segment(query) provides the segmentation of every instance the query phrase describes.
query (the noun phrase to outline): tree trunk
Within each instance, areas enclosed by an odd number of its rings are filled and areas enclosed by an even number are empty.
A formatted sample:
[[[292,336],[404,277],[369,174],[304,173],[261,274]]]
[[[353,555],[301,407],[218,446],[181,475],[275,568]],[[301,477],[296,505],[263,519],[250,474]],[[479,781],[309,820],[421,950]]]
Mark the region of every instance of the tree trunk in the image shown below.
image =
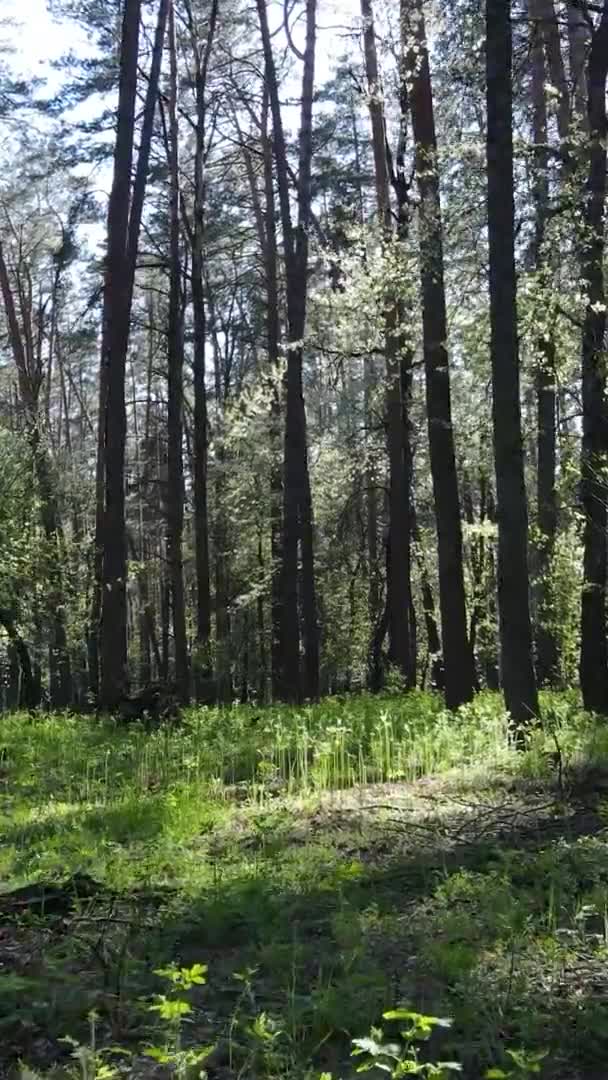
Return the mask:
[[[125,382],[126,347],[129,334],[129,318],[127,268],[127,246],[134,138],[139,44],[140,0],[124,0],[120,61],[119,93],[113,181],[108,210],[108,233],[104,288],[100,392],[105,396],[100,408],[104,481],[104,505],[102,538],[103,570],[101,597],[101,701],[105,707],[115,706],[127,687],[127,637],[126,548],[124,470],[126,427]]]
[[[390,662],[395,665],[408,685],[412,684],[409,606],[410,596],[410,535],[409,502],[407,494],[404,407],[402,391],[402,362],[398,302],[390,287],[384,302],[385,341],[387,445],[389,465],[389,521],[387,581],[387,601]],[[387,251],[394,240],[390,204],[390,186],[386,147],[385,119],[379,77],[371,0],[361,0],[361,11],[364,27],[364,47],[369,109],[372,133],[377,208],[384,245]]]
[[[588,96],[587,75],[587,56],[590,34],[589,28],[580,5],[576,0],[567,0],[568,36],[569,52],[570,86],[573,103],[573,114],[584,133],[589,134]]]
[[[606,409],[605,339],[606,329],[606,303],[604,279],[606,176],[607,161],[606,140],[608,132],[606,109],[606,86],[608,70],[608,0],[604,1],[600,23],[594,33],[587,72],[589,126],[590,130],[589,169],[584,207],[584,246],[582,264],[587,303],[583,327],[582,364],[583,431],[581,465],[581,496],[585,519],[583,540],[584,546],[584,576],[582,596],[580,675],[584,706],[587,710],[608,712],[608,676],[606,634],[607,511],[606,452],[608,445],[608,421]]]
[[[266,293],[266,326],[268,357],[271,379],[270,430],[272,460],[270,473],[271,525],[271,649],[272,695],[274,700],[281,696],[282,610],[282,525],[283,479],[280,463],[280,441],[281,409],[278,376],[280,365],[280,332],[276,214],[273,174],[273,147],[272,138],[268,131],[268,90],[265,86],[262,109],[262,148],[264,159],[264,258]]]
[[[307,448],[306,419],[302,386],[303,338],[305,329],[308,275],[308,233],[311,203],[312,120],[316,31],[316,0],[306,0],[306,33],[300,115],[297,229],[293,229],[290,204],[288,163],[278,86],[266,9],[266,0],[257,0],[265,63],[266,80],[273,123],[273,144],[285,254],[288,328],[284,454],[283,514],[281,571],[282,583],[282,618],[281,696],[288,700],[299,700],[303,689],[306,695],[315,698],[319,690],[319,640],[314,565],[313,523]],[[300,671],[300,633],[298,603],[298,547],[301,543],[301,559],[304,660],[305,679],[303,688]]]
[[[212,674],[210,646],[211,616],[208,499],[208,433],[207,400],[205,380],[206,356],[206,312],[204,286],[205,175],[206,133],[206,95],[209,63],[217,24],[218,0],[212,0],[206,41],[202,54],[191,10],[187,5],[195,74],[196,118],[194,172],[194,204],[192,232],[192,309],[194,329],[193,357],[194,409],[194,457],[193,482],[196,588],[196,656],[195,689],[196,697],[210,700],[209,685]]]
[[[4,627],[10,643],[18,659],[21,673],[21,679],[19,699],[19,705],[24,708],[32,709],[40,705],[40,688],[34,676],[28,648],[23,638],[16,627],[14,618],[8,609],[0,608],[0,624]]]
[[[498,589],[502,679],[506,705],[517,728],[521,730],[538,716],[538,701],[533,661],[529,595],[528,560],[528,520],[522,442],[514,242],[514,175],[513,171],[512,44],[510,0],[486,0],[488,223],[490,266],[490,303],[494,446],[498,517]]]
[[[423,611],[427,640],[428,659],[430,664],[431,688],[443,691],[445,687],[445,678],[440,637],[437,624],[435,602],[431,582],[428,574],[424,552],[422,546],[414,507],[412,505],[413,532],[415,543],[415,550],[420,572],[420,580],[422,596]]]
[[[9,640],[7,651],[7,674],[4,693],[4,708],[8,711],[15,711],[19,706],[21,666],[18,653],[15,644]]]
[[[312,130],[316,37],[316,0],[306,0],[306,37],[303,67],[299,137],[298,212],[293,268],[288,285],[288,318],[290,326],[290,348],[288,358],[288,395],[290,384],[293,404],[297,409],[298,450],[295,464],[297,473],[298,509],[302,563],[302,596],[305,696],[316,700],[319,694],[319,635],[314,567],[314,535],[312,501],[308,463],[306,420],[302,382],[303,348],[293,349],[293,342],[302,342],[305,332],[308,283],[308,241],[312,195],[311,177],[313,148]],[[293,370],[289,373],[290,363]]]
[[[227,554],[228,532],[225,507],[226,495],[225,488],[226,456],[223,441],[223,432],[219,429],[222,421],[218,421],[218,430],[216,434],[215,505],[214,539],[215,569],[215,600],[216,676],[217,700],[225,705],[232,701],[232,676],[228,582],[228,559]]]
[[[101,675],[100,702],[104,708],[113,708],[128,687],[125,496],[124,479],[126,429],[125,376],[136,260],[148,169],[152,132],[169,0],[160,0],[152,61],[146,95],[139,152],[133,189],[131,183],[134,146],[141,0],[124,0],[120,58],[119,89],[113,180],[107,219],[107,251],[104,281],[100,384],[100,431],[97,484],[104,489],[103,507],[98,496],[95,546],[102,551],[102,585],[94,589],[94,599],[99,598],[101,606]],[[92,611],[91,626],[93,632],[98,619]]]
[[[183,388],[184,342],[183,309],[179,211],[180,206],[178,122],[177,117],[177,66],[174,7],[173,0],[170,0],[168,28],[170,72],[168,143],[168,162],[170,175],[169,244],[170,274],[168,322],[168,442],[167,540],[167,557],[171,582],[176,691],[180,701],[185,704],[189,698],[189,676],[183,570],[184,475],[183,470]]]
[[[161,682],[167,683],[169,676],[169,651],[170,629],[170,584],[163,572],[160,584],[160,606],[161,640],[159,673]]]
[[[415,143],[415,160],[420,199],[419,234],[423,322],[423,346],[425,366],[428,431],[438,546],[439,586],[446,702],[449,708],[456,708],[473,697],[473,667],[467,632],[461,517],[452,420],[449,363],[447,347],[447,316],[444,277],[443,237],[433,98],[423,11],[419,1],[404,0],[403,32],[407,37],[406,77],[410,83],[410,102]]]
[[[258,664],[257,697],[260,704],[266,703],[268,699],[268,670],[264,602],[264,596],[260,587],[256,603],[256,613],[258,644]],[[263,535],[261,527],[258,532],[257,559],[259,568],[260,584],[265,578]]]
[[[547,622],[551,600],[550,579],[557,529],[556,462],[557,456],[555,341],[551,331],[549,338],[543,332],[535,342],[538,355],[536,377],[537,419],[537,506],[539,538],[536,553],[536,635],[537,677],[540,686],[554,684],[557,678],[559,665],[556,637]],[[558,117],[560,138],[564,143],[569,134],[569,105],[567,87],[561,56],[559,33],[552,0],[530,0],[530,15],[538,21],[532,23],[531,60],[531,85],[533,132],[535,151],[534,199],[535,225],[532,255],[532,265],[537,275],[542,276],[547,269],[544,245],[549,200],[547,104],[545,94],[546,72],[543,45],[543,25],[548,57],[554,56],[550,69],[560,93]],[[543,24],[542,19],[549,20],[549,29]],[[557,77],[553,72],[556,67],[558,71]]]
[[[544,45],[550,82],[557,92],[557,124],[559,139],[566,151],[570,125],[570,102],[566,72],[562,54],[559,24],[555,8],[554,0],[529,0],[529,13],[533,23],[532,30],[533,35],[532,52],[532,73],[534,78],[534,51]]]

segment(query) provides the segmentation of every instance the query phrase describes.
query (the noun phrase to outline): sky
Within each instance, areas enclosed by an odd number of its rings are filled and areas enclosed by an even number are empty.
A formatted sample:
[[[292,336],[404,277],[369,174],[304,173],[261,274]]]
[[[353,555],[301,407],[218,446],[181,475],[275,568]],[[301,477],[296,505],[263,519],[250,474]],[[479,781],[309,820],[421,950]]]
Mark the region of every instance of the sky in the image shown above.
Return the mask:
[[[41,93],[45,96],[57,92],[61,87],[62,73],[53,70],[52,63],[70,50],[85,56],[91,54],[91,43],[74,21],[52,17],[48,10],[47,0],[0,0],[1,18],[15,24],[0,26],[0,39],[10,44],[12,54],[6,58],[15,76],[23,78],[43,77],[46,81]],[[318,26],[316,64],[316,83],[318,87],[332,76],[335,62],[348,46],[348,31],[359,14],[359,0],[319,0],[317,20]],[[108,191],[112,178],[108,164],[95,168],[95,186],[100,190]],[[78,116],[84,119],[89,111],[95,112],[95,104],[84,104],[78,107]],[[281,21],[281,5],[272,5],[273,26]],[[300,71],[294,78],[294,96],[299,90]],[[98,231],[94,229],[90,239],[99,242]],[[299,112],[296,108],[293,112],[294,124],[298,122]]]
[[[79,33],[73,23],[69,25],[53,19],[47,9],[46,0],[2,0],[2,17],[14,20],[17,25],[13,28],[5,28],[2,36],[11,43],[14,53],[11,63],[13,68],[21,75],[50,75],[49,62],[58,59],[67,48],[77,48]]]
[[[15,20],[19,27],[6,29],[1,36],[10,41],[15,51],[11,66],[21,75],[45,75],[53,80],[53,74],[49,69],[49,62],[57,59],[69,48],[78,50],[79,33],[74,23],[53,19],[48,11],[46,0],[1,0],[2,17]],[[328,76],[332,65],[345,43],[341,38],[341,28],[345,25],[350,26],[359,11],[359,0],[321,0],[318,22],[322,28],[331,27],[320,31],[317,59],[317,73],[321,82]],[[85,40],[83,35],[80,40],[86,50]]]

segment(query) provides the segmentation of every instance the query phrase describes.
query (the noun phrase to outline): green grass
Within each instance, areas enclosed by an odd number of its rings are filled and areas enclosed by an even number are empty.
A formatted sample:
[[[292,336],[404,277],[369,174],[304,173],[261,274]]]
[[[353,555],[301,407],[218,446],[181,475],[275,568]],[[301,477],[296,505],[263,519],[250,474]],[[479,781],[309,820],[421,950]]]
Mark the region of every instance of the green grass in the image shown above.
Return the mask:
[[[87,874],[99,883],[94,896],[81,895],[62,914],[0,905],[0,1076],[9,1076],[19,1058],[64,1077],[66,1048],[57,1039],[66,1033],[87,1041],[87,1012],[96,1009],[98,1041],[136,1047],[158,1039],[149,999],[161,988],[155,969],[170,962],[209,964],[208,985],[195,989],[187,1040],[229,1045],[230,1075],[312,1077],[327,1069],[345,1080],[353,1074],[349,1040],[367,1033],[385,1008],[404,1002],[423,1012],[455,1018],[438,1056],[457,1057],[472,1080],[514,1048],[546,1052],[545,1077],[600,1079],[608,1046],[608,834],[604,829],[602,779],[608,760],[608,726],[584,715],[571,695],[546,695],[543,730],[535,732],[524,755],[513,748],[500,700],[485,694],[453,716],[431,695],[337,698],[306,708],[191,710],[181,728],[150,733],[84,717],[12,715],[0,718],[0,891]],[[234,975],[255,968],[244,981]]]

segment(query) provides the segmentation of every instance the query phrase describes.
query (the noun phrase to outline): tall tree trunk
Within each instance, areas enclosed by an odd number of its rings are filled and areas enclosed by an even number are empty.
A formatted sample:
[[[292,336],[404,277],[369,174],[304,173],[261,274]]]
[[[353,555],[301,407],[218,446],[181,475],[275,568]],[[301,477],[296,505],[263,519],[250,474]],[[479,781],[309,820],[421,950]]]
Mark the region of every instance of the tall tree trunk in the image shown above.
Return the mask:
[[[264,597],[261,586],[265,576],[263,529],[261,525],[258,530],[257,558],[259,569],[260,587],[256,603],[256,615],[258,638],[258,664],[257,697],[260,704],[266,703],[268,699],[268,665],[267,656]]]
[[[452,420],[449,363],[447,345],[447,316],[444,277],[443,241],[437,150],[432,89],[424,17],[420,0],[403,0],[402,30],[406,52],[406,77],[409,83],[412,123],[415,141],[415,164],[420,197],[419,236],[423,323],[423,346],[425,366],[428,431],[438,546],[439,586],[446,701],[449,708],[456,708],[473,697],[473,667],[467,632],[461,517]]]
[[[103,400],[100,410],[104,480],[104,507],[101,545],[103,553],[101,640],[101,699],[104,706],[114,706],[127,688],[127,637],[126,548],[124,470],[126,427],[125,382],[126,345],[128,341],[130,312],[126,300],[129,287],[127,279],[127,247],[134,139],[141,0],[124,0],[120,61],[119,93],[113,181],[108,210],[108,233],[104,288],[100,390]]]
[[[402,349],[397,298],[390,288],[384,302],[386,381],[387,444],[389,464],[389,506],[387,586],[387,601],[390,661],[397,667],[408,685],[412,684],[410,627],[409,609],[410,601],[410,531],[408,488],[406,478],[406,456],[402,367]],[[393,232],[390,203],[390,183],[386,149],[386,130],[377,59],[375,33],[371,0],[361,0],[361,11],[364,27],[364,45],[368,100],[372,134],[377,208],[384,245],[387,252],[393,241]]]
[[[141,0],[124,0],[120,57],[119,88],[113,179],[107,218],[107,251],[104,280],[100,383],[100,434],[97,484],[104,492],[103,507],[98,496],[95,543],[102,551],[102,587],[94,589],[94,599],[101,602],[101,674],[100,703],[107,708],[113,707],[125,691],[128,681],[127,658],[127,575],[124,474],[126,430],[125,375],[136,260],[148,169],[152,132],[169,0],[160,0],[152,60],[143,115],[140,145],[133,188],[131,182],[134,148]],[[91,626],[96,627],[97,615],[92,611]]]
[[[605,362],[606,302],[604,277],[606,178],[607,161],[606,140],[608,133],[606,106],[606,86],[608,71],[608,0],[604,1],[600,23],[594,33],[588,65],[588,111],[590,134],[589,167],[584,206],[584,243],[582,264],[587,303],[583,328],[582,359],[583,432],[581,466],[581,494],[584,513],[584,577],[582,595],[580,678],[585,709],[608,712],[608,676],[606,635],[607,509],[608,487],[606,480],[608,433]]]
[[[194,457],[193,482],[196,588],[196,654],[195,689],[196,697],[210,700],[209,684],[212,674],[210,646],[211,616],[208,499],[208,424],[205,376],[206,366],[206,341],[207,327],[204,284],[205,180],[206,128],[207,103],[206,98],[209,65],[217,21],[218,0],[212,1],[205,45],[202,51],[190,4],[186,4],[194,63],[196,114],[194,173],[194,203],[191,235],[192,309],[194,329],[193,357],[194,411]]]
[[[479,691],[479,684],[476,649],[478,629],[482,613],[482,608],[485,601],[484,578],[484,540],[483,535],[476,536],[472,534],[469,542],[471,589],[471,595],[469,629],[469,641],[473,664],[473,673],[475,690]],[[463,509],[465,520],[472,530],[476,522],[472,487],[466,466],[462,470]],[[483,491],[480,492],[479,522],[483,523],[485,515],[485,500]]]
[[[215,600],[216,678],[216,692],[218,701],[228,705],[232,699],[231,628],[229,607],[228,552],[228,527],[226,513],[226,452],[224,442],[224,416],[218,416],[217,427],[215,438],[216,448],[214,497],[215,507],[214,538]],[[222,408],[221,400],[218,396],[218,411]]]
[[[365,357],[363,363],[365,440],[366,444],[365,482],[366,546],[369,585],[368,590],[368,610],[370,630],[370,641],[375,638],[377,628],[382,615],[381,608],[382,581],[378,553],[378,482],[374,459],[373,446],[374,397],[377,384],[377,378],[374,362],[371,357]],[[379,670],[380,657],[372,657],[370,648],[369,682],[372,682],[372,671]]]
[[[183,377],[184,351],[183,301],[181,283],[179,157],[177,106],[177,62],[175,32],[174,2],[170,0],[168,27],[170,74],[170,83],[168,109],[168,160],[170,176],[169,244],[170,274],[168,322],[168,444],[167,541],[167,556],[171,582],[176,691],[180,700],[185,703],[189,698],[189,676],[183,570],[184,475],[183,468]]]
[[[372,644],[377,641],[377,630],[382,618],[382,576],[378,550],[378,480],[373,451],[374,407],[378,381],[375,357],[365,356],[363,362],[365,449],[365,501],[366,523],[366,547],[368,575],[368,610],[370,630],[370,643],[368,669],[368,681],[371,689],[381,677],[381,654],[374,655]],[[362,166],[357,114],[354,98],[350,96],[350,114],[357,194],[357,216],[359,225],[363,228],[365,221]]]
[[[301,545],[302,605],[305,679],[304,689],[306,696],[317,697],[319,689],[319,638],[314,570],[314,535],[307,447],[306,420],[302,385],[303,341],[305,328],[308,278],[308,234],[311,204],[312,118],[316,32],[316,0],[306,0],[306,42],[304,51],[300,118],[297,229],[293,228],[290,204],[289,171],[278,86],[265,0],[256,0],[264,53],[266,79],[273,122],[273,146],[277,174],[280,210],[283,233],[287,287],[287,316],[288,326],[284,465],[282,559],[282,636],[281,695],[288,700],[298,700],[302,692],[300,665],[300,634],[298,600],[298,546]]]
[[[273,141],[268,129],[268,111],[269,107],[268,88],[264,87],[262,108],[262,148],[264,164],[264,260],[266,291],[266,326],[267,344],[271,381],[270,430],[272,459],[270,471],[271,528],[271,662],[273,699],[281,697],[282,605],[282,580],[281,576],[283,479],[280,461],[280,442],[281,408],[278,375],[280,368],[280,331],[276,213],[273,172]]]
[[[498,590],[502,678],[506,705],[517,728],[522,729],[538,715],[538,701],[533,659],[529,595],[528,555],[528,519],[522,443],[514,242],[514,204],[512,74],[512,38],[510,0],[486,0],[488,226],[490,265],[490,302],[494,446],[498,516]]]
[[[551,329],[549,339],[544,332],[536,340],[537,358],[536,385],[537,411],[537,505],[539,541],[536,547],[536,640],[537,674],[539,685],[551,685],[557,678],[559,663],[556,637],[547,622],[551,601],[550,578],[557,528],[556,463],[557,453],[555,342]],[[558,116],[560,140],[565,143],[569,132],[569,101],[561,54],[559,33],[552,0],[530,0],[531,31],[532,37],[530,54],[533,133],[535,152],[534,198],[535,224],[532,255],[532,268],[541,279],[548,272],[544,246],[549,198],[548,159],[547,149],[548,129],[545,87],[547,74],[543,46],[543,26],[546,41],[549,31],[544,23],[549,20],[551,47],[545,46],[548,57],[554,56],[550,69],[558,68],[559,108]]]

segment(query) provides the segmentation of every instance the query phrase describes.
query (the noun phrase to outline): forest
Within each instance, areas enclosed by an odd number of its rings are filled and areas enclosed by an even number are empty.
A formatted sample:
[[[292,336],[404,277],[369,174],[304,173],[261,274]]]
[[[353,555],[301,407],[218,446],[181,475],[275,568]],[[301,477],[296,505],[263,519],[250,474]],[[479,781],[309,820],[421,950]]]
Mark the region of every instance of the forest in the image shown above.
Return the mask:
[[[8,0],[0,18],[0,978],[0,1077],[9,1080],[351,1080],[357,1072],[464,1080],[604,1080],[608,1075],[608,321],[606,229],[608,158],[608,0]]]

